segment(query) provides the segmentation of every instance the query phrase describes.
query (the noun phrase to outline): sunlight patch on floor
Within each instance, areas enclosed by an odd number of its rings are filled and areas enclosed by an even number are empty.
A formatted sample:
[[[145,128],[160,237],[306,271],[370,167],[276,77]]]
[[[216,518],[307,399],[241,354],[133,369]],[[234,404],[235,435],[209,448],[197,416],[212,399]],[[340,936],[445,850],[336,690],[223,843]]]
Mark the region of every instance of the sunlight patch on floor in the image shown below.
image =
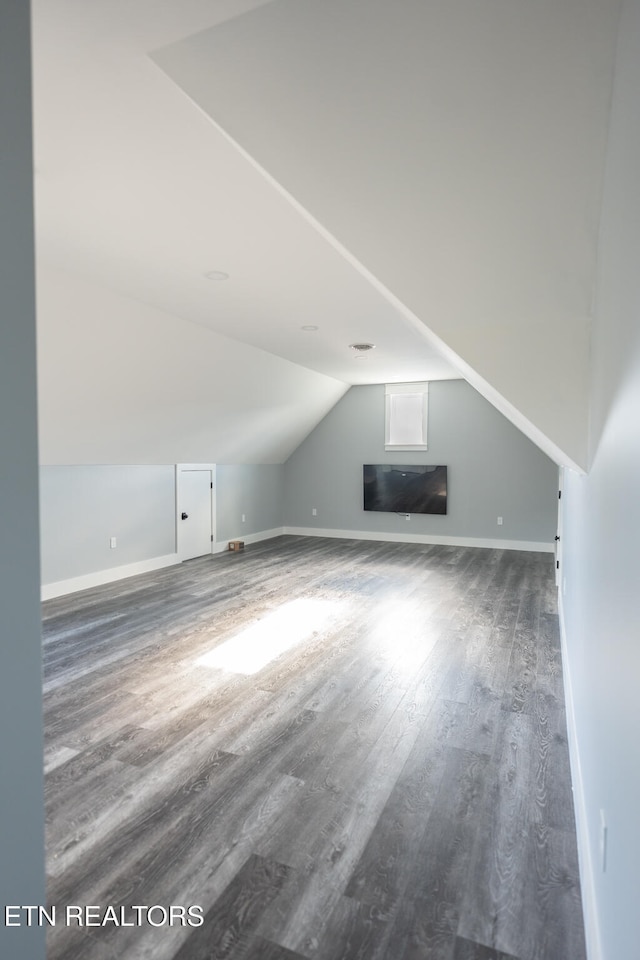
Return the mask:
[[[195,664],[199,666],[222,669],[230,672],[248,675],[257,673],[280,655],[312,637],[324,628],[342,605],[337,601],[301,598],[286,603],[196,660]]]

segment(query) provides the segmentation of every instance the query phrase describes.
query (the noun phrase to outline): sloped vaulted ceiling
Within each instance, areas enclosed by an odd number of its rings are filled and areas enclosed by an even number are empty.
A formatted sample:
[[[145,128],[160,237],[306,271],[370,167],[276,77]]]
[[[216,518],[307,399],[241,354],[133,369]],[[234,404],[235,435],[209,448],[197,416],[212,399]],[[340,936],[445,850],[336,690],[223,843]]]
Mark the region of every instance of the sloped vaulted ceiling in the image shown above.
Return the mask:
[[[265,4],[261,0],[32,0],[36,227],[38,274],[39,430],[41,460],[46,463],[215,461],[220,462],[282,462],[352,384],[461,376],[420,328],[414,325],[330,244],[233,145],[149,56],[150,51],[214,28]],[[348,344],[366,339],[378,344],[366,359],[357,361]],[[230,275],[226,282],[213,282],[205,276],[214,269]]]
[[[311,218],[349,259],[412,323],[424,325],[466,377],[557,461],[584,469],[587,463],[586,434],[589,325],[618,4],[609,0],[450,0],[277,0],[154,52],[155,61]]]

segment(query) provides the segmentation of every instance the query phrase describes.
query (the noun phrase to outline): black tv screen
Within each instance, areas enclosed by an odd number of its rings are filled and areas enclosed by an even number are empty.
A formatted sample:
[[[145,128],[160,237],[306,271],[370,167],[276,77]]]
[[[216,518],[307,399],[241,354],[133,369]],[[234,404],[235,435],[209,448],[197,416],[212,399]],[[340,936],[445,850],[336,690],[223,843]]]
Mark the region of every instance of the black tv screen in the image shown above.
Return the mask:
[[[442,515],[447,513],[447,467],[442,465],[420,465],[364,464],[363,470],[364,510],[372,511],[393,512],[407,514],[417,513]]]

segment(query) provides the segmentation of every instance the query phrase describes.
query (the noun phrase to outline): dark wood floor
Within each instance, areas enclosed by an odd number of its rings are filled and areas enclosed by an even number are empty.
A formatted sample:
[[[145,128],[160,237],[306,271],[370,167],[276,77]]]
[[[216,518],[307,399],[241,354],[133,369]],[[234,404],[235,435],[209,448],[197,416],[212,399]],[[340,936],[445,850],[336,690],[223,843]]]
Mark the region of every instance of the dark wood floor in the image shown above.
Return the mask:
[[[56,907],[56,925],[48,930],[48,960],[205,960],[511,960],[583,960],[585,955],[551,555],[449,547],[281,537],[238,553],[208,558],[45,603],[44,622],[48,901]],[[96,906],[98,923],[109,906],[125,907],[124,920],[136,922],[131,906],[202,906],[204,924],[152,926],[141,912],[141,926],[65,926],[65,905]],[[258,669],[248,643],[256,641],[258,654],[288,638],[297,642]],[[206,661],[213,650],[237,657],[242,673]],[[147,918],[162,922],[159,908]]]

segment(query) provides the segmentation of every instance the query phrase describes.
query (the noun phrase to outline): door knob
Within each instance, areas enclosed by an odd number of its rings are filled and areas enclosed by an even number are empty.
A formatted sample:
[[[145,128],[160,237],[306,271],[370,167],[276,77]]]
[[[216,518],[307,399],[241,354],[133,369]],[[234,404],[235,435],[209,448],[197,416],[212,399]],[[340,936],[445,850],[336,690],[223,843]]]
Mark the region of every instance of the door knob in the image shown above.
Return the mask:
[[[187,513],[183,511],[181,515],[181,519],[184,520],[188,519],[188,515]]]

